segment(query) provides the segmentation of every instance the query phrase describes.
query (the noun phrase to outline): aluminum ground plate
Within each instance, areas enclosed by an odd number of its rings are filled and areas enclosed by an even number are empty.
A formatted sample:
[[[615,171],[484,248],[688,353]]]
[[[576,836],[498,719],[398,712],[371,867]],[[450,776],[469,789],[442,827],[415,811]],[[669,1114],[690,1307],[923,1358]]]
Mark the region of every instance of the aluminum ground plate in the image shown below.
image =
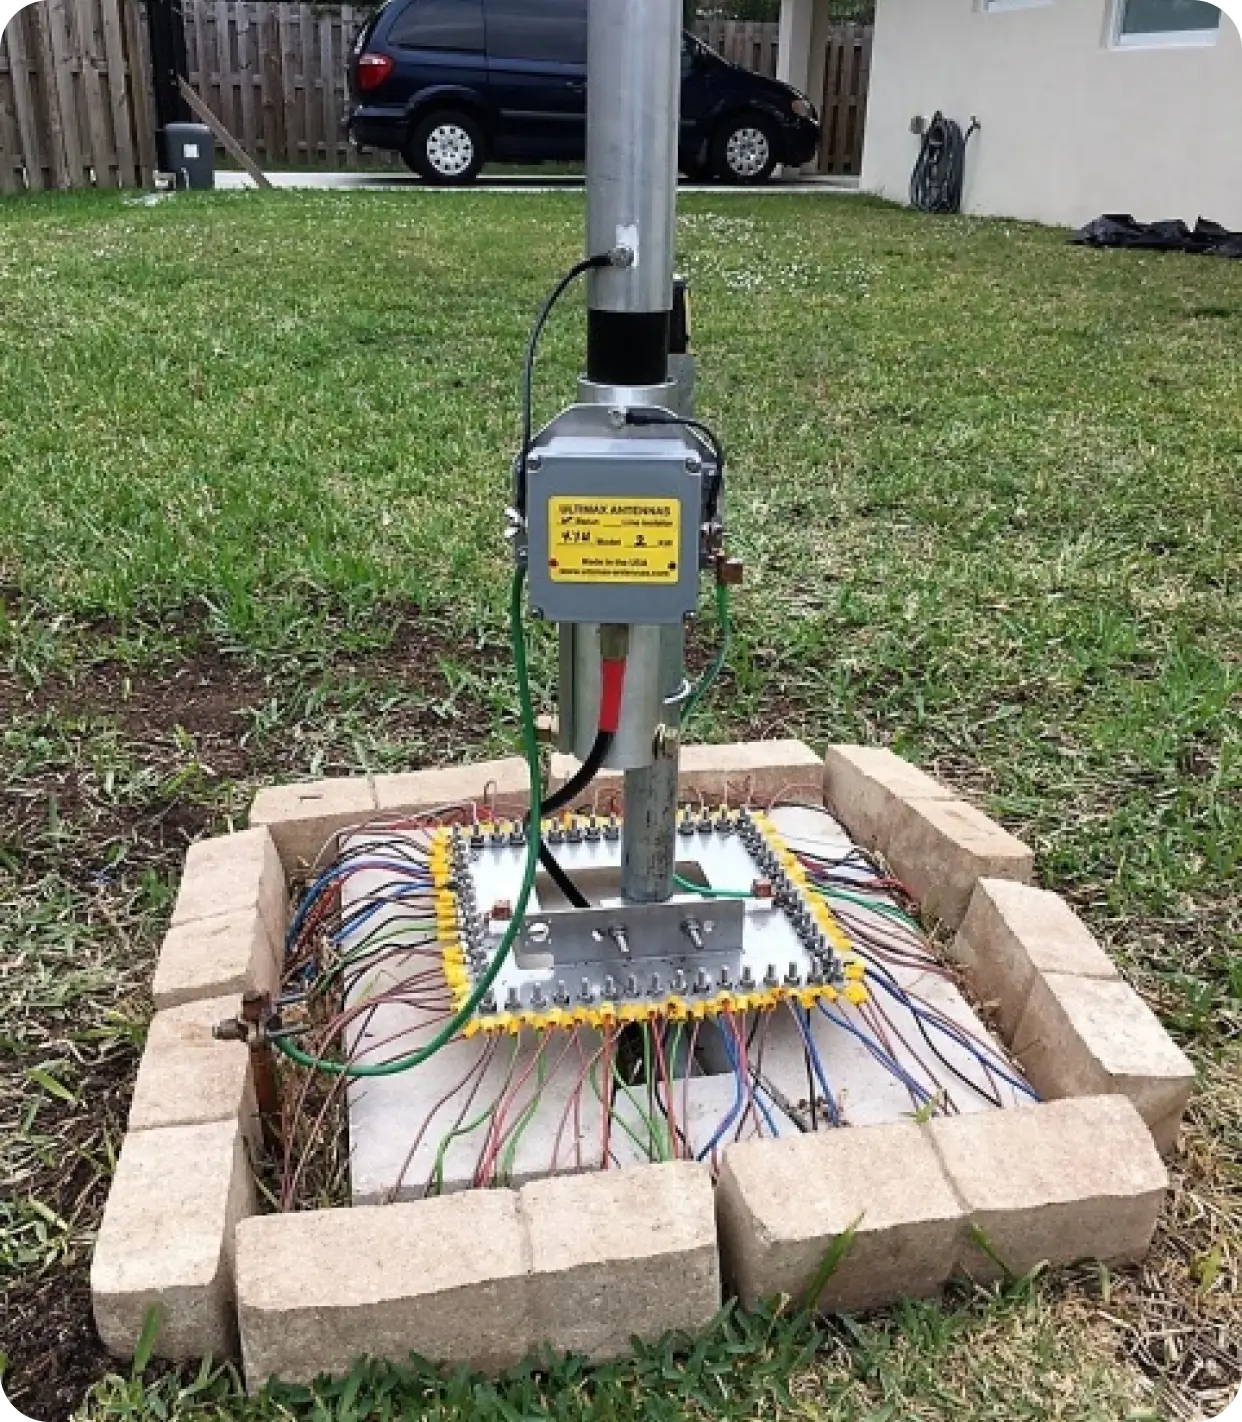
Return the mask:
[[[567,875],[581,888],[592,907],[575,909],[566,903],[550,878],[540,875],[522,924],[511,924],[529,852],[523,827],[512,822],[442,830],[439,850],[448,875],[439,911],[446,972],[460,1010],[504,953],[470,1030],[515,1031],[528,1027],[707,1016],[770,1006],[791,998],[809,1007],[819,1000],[866,995],[848,940],[823,900],[810,892],[800,862],[763,814],[731,810],[682,811],[678,821],[678,894],[660,905],[631,905],[620,899],[621,824],[611,817],[571,816],[544,825],[544,836]]]

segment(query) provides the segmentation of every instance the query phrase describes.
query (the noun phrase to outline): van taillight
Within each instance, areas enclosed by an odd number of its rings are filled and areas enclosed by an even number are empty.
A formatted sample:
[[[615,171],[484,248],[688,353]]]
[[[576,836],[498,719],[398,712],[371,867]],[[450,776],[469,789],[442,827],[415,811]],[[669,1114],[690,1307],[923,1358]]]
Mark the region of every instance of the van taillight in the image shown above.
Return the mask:
[[[395,66],[394,61],[390,56],[365,52],[357,61],[357,80],[359,88],[364,91],[376,89],[388,78]]]

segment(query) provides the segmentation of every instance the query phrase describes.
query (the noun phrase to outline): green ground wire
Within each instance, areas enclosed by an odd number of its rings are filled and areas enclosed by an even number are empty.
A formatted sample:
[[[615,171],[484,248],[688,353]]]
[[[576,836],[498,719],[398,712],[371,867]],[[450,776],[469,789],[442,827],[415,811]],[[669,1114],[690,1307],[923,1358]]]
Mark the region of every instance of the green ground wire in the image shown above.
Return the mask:
[[[639,1153],[646,1152],[649,1159],[654,1141],[651,1137],[645,1145],[625,1119],[612,1112],[611,1116],[614,1124],[620,1127],[631,1140]],[[605,1103],[598,1076],[598,1065],[593,1063],[590,1070],[590,1078],[594,1092],[602,1107]],[[620,1085],[625,1089],[625,1084],[616,1073],[614,1064],[613,1073]],[[649,1132],[651,1127],[650,1121],[648,1121]]]
[[[894,919],[909,927],[922,936],[923,931],[916,921],[894,905],[878,900],[863,897],[835,888],[824,888],[812,883],[812,887],[822,896],[844,900]]]
[[[496,1172],[497,1183],[507,1184],[510,1180],[518,1147],[522,1138],[539,1110],[547,1083],[547,1067],[546,1056],[541,1051],[537,1065],[537,1087],[519,1121],[510,1133],[501,1161]]]
[[[413,1053],[387,1063],[371,1065],[332,1061],[303,1051],[286,1038],[277,1038],[275,1044],[284,1055],[299,1065],[349,1079],[393,1076],[421,1065],[450,1042],[472,1018],[506,962],[522,925],[535,882],[538,865],[539,836],[531,835],[528,842],[524,874],[512,918],[492,962],[467,1001],[429,1044]],[[510,602],[510,631],[521,713],[524,751],[530,774],[530,822],[539,824],[542,808],[542,780],[522,617],[524,569],[514,573]]]
[[[755,897],[750,891],[712,888],[696,883],[675,874],[674,879],[676,886],[685,892],[696,894],[706,898],[723,899],[737,899],[746,900]]]
[[[492,1117],[499,1105],[499,1097],[487,1107],[472,1121],[464,1125],[460,1125],[445,1135],[440,1141],[433,1166],[431,1179],[435,1186],[436,1194],[442,1189],[444,1163],[447,1152],[454,1139],[470,1135]],[[511,1078],[520,1046],[519,1040],[514,1039],[506,1079],[506,1083]]]
[[[687,723],[702,700],[715,684],[729,657],[732,645],[732,628],[730,612],[730,593],[728,584],[718,583],[716,591],[717,616],[720,628],[720,644],[715,658],[693,688],[682,709],[681,722],[683,726]]]

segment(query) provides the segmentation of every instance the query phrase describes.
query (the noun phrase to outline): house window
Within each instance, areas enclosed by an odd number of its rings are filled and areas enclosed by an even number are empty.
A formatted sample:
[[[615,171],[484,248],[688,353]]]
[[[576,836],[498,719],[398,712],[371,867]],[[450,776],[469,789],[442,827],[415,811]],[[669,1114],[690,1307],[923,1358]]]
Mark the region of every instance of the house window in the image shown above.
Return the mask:
[[[1124,47],[1142,47],[1188,45],[1212,45],[1216,43],[1221,23],[1221,12],[1218,7],[1203,0],[1117,0],[1115,43]]]

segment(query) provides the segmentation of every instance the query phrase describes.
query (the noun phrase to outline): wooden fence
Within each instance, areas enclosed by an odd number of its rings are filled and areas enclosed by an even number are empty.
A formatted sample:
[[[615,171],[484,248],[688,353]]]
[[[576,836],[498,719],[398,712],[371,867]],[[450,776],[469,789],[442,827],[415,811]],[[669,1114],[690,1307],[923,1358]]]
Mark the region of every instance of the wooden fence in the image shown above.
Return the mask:
[[[870,79],[874,31],[872,26],[843,25],[830,30],[824,72],[824,85],[820,107],[823,134],[818,166],[820,174],[861,175],[867,99]]]
[[[723,57],[747,69],[772,78],[776,78],[779,25],[771,22],[749,22],[719,19],[699,19],[693,30],[708,46]]]
[[[0,42],[0,193],[31,189],[101,186],[149,186],[156,161],[154,117],[150,94],[146,25],[136,0],[35,0],[10,19]]]
[[[0,193],[22,188],[149,185],[156,159],[146,18],[142,0],[34,0],[10,22],[0,43]],[[347,142],[342,120],[347,101],[345,75],[350,47],[371,9],[371,4],[311,4],[296,0],[183,0],[190,85],[260,165],[273,168],[309,165],[330,169],[400,163],[395,154],[360,153]],[[871,28],[842,25],[829,35],[821,109],[824,125],[821,173],[859,173],[871,50]],[[701,38],[728,59],[771,77],[777,72],[777,24],[708,20],[696,26]]]

